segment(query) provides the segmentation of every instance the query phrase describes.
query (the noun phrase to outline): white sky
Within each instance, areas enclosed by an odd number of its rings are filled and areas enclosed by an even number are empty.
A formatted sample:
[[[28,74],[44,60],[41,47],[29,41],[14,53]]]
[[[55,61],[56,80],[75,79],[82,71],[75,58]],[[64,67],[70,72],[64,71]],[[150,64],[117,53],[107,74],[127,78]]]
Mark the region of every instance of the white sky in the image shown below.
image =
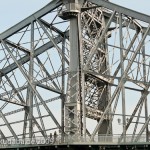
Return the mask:
[[[23,19],[27,17],[41,8],[51,1],[52,0],[0,0],[0,33],[11,27],[13,25],[17,23]],[[110,1],[122,6],[130,8],[147,14],[150,14],[150,8],[149,10],[150,2],[149,0],[148,0],[110,0]]]
[[[125,7],[138,11],[146,14],[150,15],[150,10],[148,6],[150,5],[150,1],[148,0],[109,0],[112,2],[122,6]]]
[[[1,4],[0,2],[0,33],[11,27],[13,25],[14,25],[27,17],[37,11],[44,6],[50,2],[52,0],[0,0]]]

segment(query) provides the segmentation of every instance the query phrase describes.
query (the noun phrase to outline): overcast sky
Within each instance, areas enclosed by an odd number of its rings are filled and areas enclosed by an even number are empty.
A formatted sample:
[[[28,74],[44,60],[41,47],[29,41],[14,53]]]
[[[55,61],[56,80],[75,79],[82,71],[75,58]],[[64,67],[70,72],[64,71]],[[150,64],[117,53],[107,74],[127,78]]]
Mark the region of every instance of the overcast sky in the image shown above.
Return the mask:
[[[150,5],[150,1],[148,0],[110,0],[110,1],[122,6],[135,10],[143,13],[146,13],[150,15],[150,11],[149,7]]]
[[[35,12],[44,6],[52,0],[0,0],[1,1],[0,6],[0,33],[4,31],[13,25],[17,23],[28,16]],[[145,13],[150,14],[150,8],[149,10],[150,2],[149,0],[110,0],[110,1],[123,6],[126,7],[139,11]]]

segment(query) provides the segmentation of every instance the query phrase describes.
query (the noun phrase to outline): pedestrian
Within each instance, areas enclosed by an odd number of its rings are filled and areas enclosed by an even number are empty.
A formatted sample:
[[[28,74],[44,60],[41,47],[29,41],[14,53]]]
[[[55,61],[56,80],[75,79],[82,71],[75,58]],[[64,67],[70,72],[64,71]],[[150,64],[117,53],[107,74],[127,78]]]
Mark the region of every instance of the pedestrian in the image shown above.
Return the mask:
[[[54,142],[53,141],[53,137],[51,132],[50,134],[50,143]]]
[[[57,140],[57,132],[55,130],[54,135],[54,144]]]

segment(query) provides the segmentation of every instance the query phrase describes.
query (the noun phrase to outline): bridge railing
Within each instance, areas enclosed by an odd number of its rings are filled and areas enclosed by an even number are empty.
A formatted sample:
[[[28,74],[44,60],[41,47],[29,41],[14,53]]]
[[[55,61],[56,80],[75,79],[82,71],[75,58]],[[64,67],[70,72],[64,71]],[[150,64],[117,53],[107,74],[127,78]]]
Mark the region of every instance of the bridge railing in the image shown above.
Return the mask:
[[[147,142],[146,139],[146,135],[141,135],[141,136],[138,140],[137,142],[136,139],[136,134],[134,138],[132,135],[127,135],[124,137],[120,135],[99,135],[98,137],[98,135],[93,138],[95,139],[90,140],[92,139],[88,136],[84,137],[85,136],[76,137],[78,136],[67,136],[63,139],[65,139],[64,142],[69,143],[89,143],[93,144],[91,143],[96,144],[96,143],[99,144],[117,144],[122,143],[120,144],[127,143],[136,143],[136,142],[140,143],[140,142],[142,143]]]
[[[92,141],[91,138],[88,136],[73,136],[67,135],[69,136],[64,136],[63,138],[60,136],[53,136],[45,138],[43,137],[28,138],[22,139],[23,138],[18,139],[10,138],[6,140],[2,139],[0,139],[0,148],[9,147],[20,147],[24,146],[39,145],[53,145],[70,144],[100,144],[98,145],[103,144],[136,144],[137,142],[140,143],[146,143],[146,137],[145,135],[141,135],[141,137],[137,140],[139,141],[135,141],[136,138],[132,138],[134,137],[131,135],[126,135],[125,137],[121,137],[121,135],[102,135],[98,136],[98,134]]]

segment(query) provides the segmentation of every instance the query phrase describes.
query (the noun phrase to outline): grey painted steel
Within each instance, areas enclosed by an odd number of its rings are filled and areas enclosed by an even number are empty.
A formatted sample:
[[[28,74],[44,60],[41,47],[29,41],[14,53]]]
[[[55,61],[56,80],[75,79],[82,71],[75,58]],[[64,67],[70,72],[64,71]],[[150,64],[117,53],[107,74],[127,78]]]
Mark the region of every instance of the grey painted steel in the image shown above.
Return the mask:
[[[150,16],[145,14],[143,14],[139,12],[123,7],[115,4],[108,1],[100,0],[88,0],[88,1],[98,5],[99,6],[109,8],[109,9],[114,10],[122,14],[125,14],[126,15],[134,18],[145,22],[150,23]]]
[[[37,83],[36,85],[43,88],[54,92],[60,94],[62,94],[62,91],[55,89],[40,83]]]
[[[97,40],[97,42],[95,46],[90,52],[90,56],[87,61],[87,63],[84,68],[86,70],[88,65],[92,58],[92,57],[94,54],[100,43],[102,43],[103,39],[104,39],[109,27],[110,27],[110,25],[112,21],[114,16],[115,16],[116,12],[117,11],[114,11],[111,17],[110,18],[110,19],[107,24],[106,27],[105,27],[103,32]]]
[[[40,20],[36,19],[36,20],[40,25],[41,27],[44,31],[50,40],[50,42],[51,40],[54,46],[58,51],[62,56],[62,51],[58,46],[53,39],[53,37],[51,37],[47,30],[46,30],[44,26],[41,22]],[[65,56],[64,58],[67,63],[68,65],[69,63],[69,62]],[[51,32],[52,32],[52,31],[51,30]]]
[[[58,145],[67,142],[89,142],[93,144],[93,141],[98,142],[103,140],[107,140],[110,135],[112,144],[113,135],[112,124],[115,120],[115,117],[119,116],[123,119],[121,135],[117,139],[117,144],[122,142],[125,143],[129,140],[132,142],[140,142],[143,132],[146,131],[145,141],[148,141],[149,135],[148,128],[150,117],[148,111],[148,100],[150,83],[149,82],[150,66],[150,56],[146,48],[149,39],[150,29],[150,16],[119,6],[108,1],[98,0],[70,0],[54,0],[40,10],[19,23],[1,34],[0,33],[1,50],[2,53],[0,62],[1,66],[0,75],[0,87],[2,91],[0,94],[0,100],[5,102],[0,106],[0,118],[5,122],[0,124],[1,128],[5,127],[10,131],[10,135],[6,135],[0,128],[0,134],[2,138],[6,140],[12,137],[16,139],[21,138],[25,139],[27,138],[34,139],[39,134],[44,138],[50,138],[51,132],[60,137]],[[128,99],[128,90],[135,92],[141,95],[134,106],[130,115],[126,115]],[[24,119],[10,122],[7,116],[20,114],[24,112]],[[5,113],[3,111],[11,104],[18,105],[19,109],[11,110]],[[13,127],[20,123],[23,124],[22,132],[18,134]],[[129,128],[135,123],[132,135],[129,139],[127,133]],[[10,38],[21,33],[19,41],[15,42]],[[121,113],[116,114],[118,106],[120,100],[122,103]],[[54,102],[56,109],[60,107],[59,111],[50,109],[53,104],[49,102]],[[96,125],[93,132],[89,127],[94,121]],[[29,33],[29,37],[23,41],[24,35]],[[50,123],[46,123],[51,120],[56,127],[52,127]],[[58,101],[55,103],[55,99],[59,101],[60,106],[56,107]],[[146,115],[141,117],[143,108]],[[47,14],[52,15],[52,18],[47,19]],[[140,21],[146,23],[144,28]],[[144,124],[140,129],[138,124]],[[24,81],[19,80],[18,77],[23,78]],[[130,87],[130,84],[134,84],[134,87]],[[44,97],[48,97],[47,101]],[[105,134],[104,138],[101,134]],[[60,116],[57,116],[58,111]],[[126,117],[129,117],[127,122]],[[46,114],[43,113],[45,109]],[[142,123],[141,118],[144,120]],[[34,126],[36,126],[36,132]]]
[[[61,140],[63,143],[64,139],[65,131],[64,132],[65,124],[65,62],[64,58],[65,52],[65,43],[66,39],[64,38],[62,42],[62,84],[61,82],[62,86],[61,103],[61,125],[62,129],[61,136]]]
[[[145,103],[144,101],[145,107],[145,123],[147,121],[148,117],[148,100],[149,99],[145,98]],[[147,65],[143,64],[143,70],[144,82],[146,82],[146,66]],[[146,56],[145,55],[146,51],[145,53],[146,50],[144,45],[143,47],[142,53],[143,55],[143,60],[145,63],[146,60]],[[147,124],[146,131],[146,140],[148,143],[149,139],[149,131],[148,126]]]
[[[141,136],[141,135],[144,131],[148,124],[150,120],[150,116],[149,116],[146,121],[144,125],[142,127],[140,131],[135,140],[135,142],[139,142],[138,141]]]
[[[18,113],[24,111],[24,108],[21,108],[19,109],[5,113],[4,112],[4,116],[9,116],[9,115]],[[57,100],[61,98],[60,96],[53,98],[45,101],[45,103],[47,103]],[[36,107],[38,105],[42,105],[41,101],[40,103],[34,104],[33,107]],[[37,119],[39,117],[34,117]],[[0,125],[1,126],[6,125],[4,124],[2,125]],[[48,116],[47,114],[46,116]],[[0,115],[0,117],[1,117],[1,116]],[[14,121],[14,123],[15,123],[15,122]],[[17,123],[17,122],[16,121],[16,123]],[[11,124],[11,123],[10,122],[10,124]]]
[[[120,57],[121,71],[121,76],[123,76],[124,72],[124,68],[123,53],[123,47],[124,47],[122,39],[123,38],[122,29],[122,14],[119,14],[119,23],[120,29],[119,27],[120,39]],[[125,91],[124,84],[126,83],[123,83],[121,89],[122,87],[121,91],[122,95],[122,113],[123,117],[122,115],[123,125],[123,133],[124,139],[125,141],[126,131],[126,115],[125,117],[126,113],[126,109],[125,104],[126,106],[125,101]],[[125,81],[126,80],[122,81],[125,82]]]
[[[51,42],[49,42],[40,47],[36,49],[34,53],[34,57],[35,57],[46,51],[48,49],[52,48],[53,47],[53,43]],[[12,64],[9,66],[8,66],[0,71],[2,72],[1,76],[3,76],[3,74],[7,74],[18,67],[17,66],[14,62],[13,64]],[[21,57],[19,61],[18,59],[19,64],[23,64],[29,61],[29,56],[27,55],[26,57],[25,55],[22,59]],[[61,42],[63,38],[60,36],[59,36],[55,38],[54,41],[56,43],[60,43]],[[68,36],[68,31],[65,33],[67,33],[66,36]]]
[[[120,86],[121,86],[124,79],[125,76],[126,78],[127,73],[129,70],[131,66],[131,65],[135,58],[138,52],[141,48],[144,41],[150,29],[150,24],[148,28],[147,29],[147,30],[144,35],[137,48],[135,52],[130,61],[130,62],[126,68],[123,75],[122,76],[119,83],[117,88],[115,90],[106,108],[103,114],[103,116],[106,114],[116,95],[119,90],[120,90]],[[92,136],[92,140],[96,134],[97,133],[100,126],[103,120],[103,117],[102,117],[99,122],[95,129],[94,130]]]
[[[17,61],[15,57],[14,57],[12,53],[11,55],[11,52],[8,47],[3,40],[1,41],[7,50],[9,54],[10,54],[12,58],[20,70],[28,82],[30,86],[35,93],[38,97],[46,109],[47,111],[50,115],[56,124],[59,129],[60,127],[60,126],[58,122],[48,107],[45,103],[45,102],[40,95],[36,89],[35,91],[35,89],[31,83],[28,77],[20,65]]]
[[[28,106],[24,103],[22,103],[15,100],[3,97],[0,97],[0,100],[6,102],[14,104],[21,106]]]
[[[29,25],[30,23],[35,21],[37,17],[38,18],[39,18],[45,15],[56,8],[62,4],[62,2],[57,0],[54,0],[51,2],[43,8],[27,18],[22,21],[9,29],[4,32],[0,34],[0,39],[5,39],[16,33],[18,31]]]
[[[33,72],[34,68],[34,22],[31,22],[31,36],[30,34],[31,38],[31,42],[30,47],[31,51],[30,56],[29,73],[29,80],[31,84],[33,86],[34,79],[33,78],[34,73],[33,75],[34,70]],[[29,115],[28,113],[29,117],[28,115],[29,119],[29,138],[32,138],[33,134],[33,123],[32,125],[33,117],[32,119],[33,113],[33,107],[30,107],[33,105],[34,91],[33,92],[32,87],[31,88],[29,84],[29,90],[28,88],[29,92],[29,100],[27,102],[29,105],[28,104],[29,108]]]
[[[10,125],[8,121],[2,112],[3,111],[0,111],[0,115],[8,128],[12,134],[15,139],[19,139],[18,138],[12,127]]]
[[[69,37],[71,49],[70,50],[70,56],[69,73],[68,90],[67,99],[65,105],[66,114],[65,117],[65,132],[69,134],[76,134],[81,135],[81,102],[80,95],[79,90],[80,92],[79,85],[79,51],[80,53],[79,41],[78,22],[78,17],[74,17],[76,18],[71,18],[70,23],[70,35]],[[72,116],[69,115],[72,114]]]
[[[0,129],[0,134],[2,139],[7,140],[7,139],[1,130]]]

